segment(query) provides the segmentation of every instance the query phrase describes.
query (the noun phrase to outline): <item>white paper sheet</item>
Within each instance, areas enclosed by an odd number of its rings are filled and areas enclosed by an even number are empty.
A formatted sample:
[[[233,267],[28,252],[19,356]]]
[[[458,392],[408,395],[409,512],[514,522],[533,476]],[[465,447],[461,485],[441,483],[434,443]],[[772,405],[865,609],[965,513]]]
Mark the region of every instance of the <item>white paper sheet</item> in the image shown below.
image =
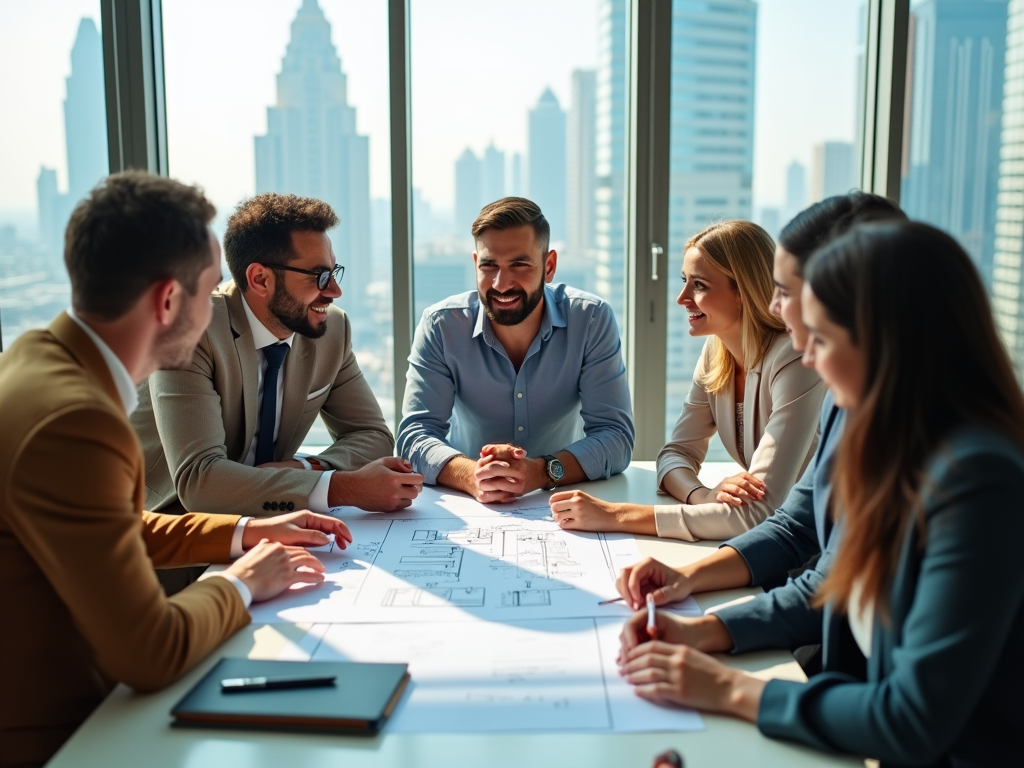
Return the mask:
[[[589,619],[552,619],[520,622],[473,621],[441,624],[370,624],[315,626],[300,644],[315,661],[343,660],[408,663],[412,683],[385,729],[395,733],[555,731],[633,732],[702,730],[702,718],[694,711],[659,707],[637,697],[627,683],[619,677],[615,663],[620,622]]]
[[[301,585],[272,600],[252,605],[250,612],[255,623],[322,623],[444,622],[476,617],[499,621],[556,618],[615,618],[621,622],[632,612],[621,602],[601,606],[599,602],[618,595],[613,582],[621,569],[641,558],[634,539],[628,534],[599,534],[564,531],[551,520],[523,516],[447,517],[439,518],[364,518],[347,521],[354,541],[345,551],[333,545],[312,550],[327,568],[325,584]],[[696,603],[691,599],[672,610],[692,615],[701,615]]]

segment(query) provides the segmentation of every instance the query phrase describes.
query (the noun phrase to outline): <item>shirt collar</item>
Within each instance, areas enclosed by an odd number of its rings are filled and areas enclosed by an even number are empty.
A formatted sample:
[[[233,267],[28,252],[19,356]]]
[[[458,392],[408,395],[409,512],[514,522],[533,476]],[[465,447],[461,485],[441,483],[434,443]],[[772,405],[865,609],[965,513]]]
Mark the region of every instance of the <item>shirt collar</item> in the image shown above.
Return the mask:
[[[538,334],[544,341],[550,337],[554,327],[567,327],[566,318],[562,307],[556,299],[556,290],[549,284],[545,284],[544,289],[544,304],[542,324]],[[477,316],[473,334],[474,338],[485,333],[485,339],[493,339],[494,335],[491,326],[490,320],[487,316],[483,301],[477,291],[475,298],[477,305]]]
[[[251,331],[255,348],[259,350],[280,342],[284,342],[291,348],[295,336],[294,332],[284,339],[277,338],[255,315],[252,311],[247,302],[244,294],[241,294],[242,303]]]
[[[100,352],[109,369],[126,413],[130,416],[138,406],[138,397],[136,386],[123,363],[96,332],[74,313],[72,309],[68,308],[67,313],[82,329],[96,346]]]

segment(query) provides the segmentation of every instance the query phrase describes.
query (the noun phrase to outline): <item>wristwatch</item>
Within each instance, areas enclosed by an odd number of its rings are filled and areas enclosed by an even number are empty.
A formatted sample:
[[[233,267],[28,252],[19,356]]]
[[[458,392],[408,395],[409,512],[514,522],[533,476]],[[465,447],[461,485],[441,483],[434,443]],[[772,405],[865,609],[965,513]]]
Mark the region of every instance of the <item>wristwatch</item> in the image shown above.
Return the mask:
[[[545,471],[550,481],[550,486],[543,489],[545,490],[554,490],[562,479],[565,473],[564,467],[560,460],[552,455],[546,455],[541,458],[545,461]]]

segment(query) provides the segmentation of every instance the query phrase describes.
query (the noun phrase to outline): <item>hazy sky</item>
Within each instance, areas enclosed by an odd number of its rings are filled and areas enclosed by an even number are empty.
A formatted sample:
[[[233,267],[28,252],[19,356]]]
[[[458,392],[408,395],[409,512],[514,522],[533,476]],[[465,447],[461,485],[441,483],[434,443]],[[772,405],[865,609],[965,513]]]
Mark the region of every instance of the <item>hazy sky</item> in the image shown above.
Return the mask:
[[[571,71],[597,64],[597,0],[516,0],[499,4],[478,0],[412,0],[414,182],[435,205],[452,206],[455,159],[467,145],[479,151],[490,141],[509,153],[525,149],[527,112],[548,85],[568,110]],[[253,136],[266,132],[266,107],[275,102],[275,80],[299,0],[164,0],[164,19],[170,167],[173,176],[202,184],[222,209],[254,191]],[[759,3],[754,185],[756,206],[781,203],[786,165],[795,158],[809,165],[813,144],[825,140],[852,140],[854,133],[855,41],[861,0],[763,0]],[[35,182],[41,165],[58,168],[61,185],[66,181],[62,102],[75,32],[83,14],[100,21],[98,0],[0,1],[0,223],[17,217],[20,229],[35,207]],[[390,195],[386,0],[321,0],[348,79],[350,102],[357,107],[359,131],[370,136],[372,196]],[[21,209],[22,216],[5,215],[4,209]]]

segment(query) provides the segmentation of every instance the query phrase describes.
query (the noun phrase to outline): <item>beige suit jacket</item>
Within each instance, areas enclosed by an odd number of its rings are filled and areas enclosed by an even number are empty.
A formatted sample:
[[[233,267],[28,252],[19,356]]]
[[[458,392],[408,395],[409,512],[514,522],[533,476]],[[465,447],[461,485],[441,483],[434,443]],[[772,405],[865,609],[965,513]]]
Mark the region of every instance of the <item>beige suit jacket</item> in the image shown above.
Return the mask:
[[[745,373],[743,453],[739,451],[736,435],[736,397],[733,383],[716,395],[705,390],[701,382],[710,360],[711,341],[705,344],[688,396],[669,441],[658,456],[657,488],[664,491],[663,480],[671,470],[679,470],[683,475],[685,496],[702,485],[697,476],[706,455],[711,436],[717,432],[728,453],[738,464],[765,483],[766,496],[738,507],[723,503],[657,505],[654,512],[658,536],[690,540],[731,538],[761,523],[780,506],[812,457],[818,441],[818,419],[825,388],[814,370],[804,367],[787,334],[779,334],[761,363]]]
[[[244,464],[258,421],[258,360],[240,289],[232,282],[213,293],[213,318],[188,370],[155,372],[139,387],[140,404],[132,419],[146,456],[147,506],[154,509],[185,510],[264,516],[307,507],[308,497],[322,473],[299,469],[258,469]],[[317,458],[336,470],[353,470],[393,453],[394,440],[374,396],[359,367],[351,346],[351,329],[346,314],[332,305],[328,310],[327,332],[316,340],[297,334],[283,367],[283,398],[275,461],[289,459],[299,449],[319,412],[335,442]]]
[[[250,619],[237,590],[225,579],[214,578],[194,584],[168,600],[153,569],[227,560],[237,516],[187,515],[179,517],[143,512],[144,481],[142,453],[109,370],[97,347],[71,318],[62,313],[47,330],[27,332],[0,357],[0,418],[3,424],[0,457],[0,611],[5,625],[0,633],[0,766],[41,762],[49,758],[119,680],[139,690],[157,689],[178,678]]]

